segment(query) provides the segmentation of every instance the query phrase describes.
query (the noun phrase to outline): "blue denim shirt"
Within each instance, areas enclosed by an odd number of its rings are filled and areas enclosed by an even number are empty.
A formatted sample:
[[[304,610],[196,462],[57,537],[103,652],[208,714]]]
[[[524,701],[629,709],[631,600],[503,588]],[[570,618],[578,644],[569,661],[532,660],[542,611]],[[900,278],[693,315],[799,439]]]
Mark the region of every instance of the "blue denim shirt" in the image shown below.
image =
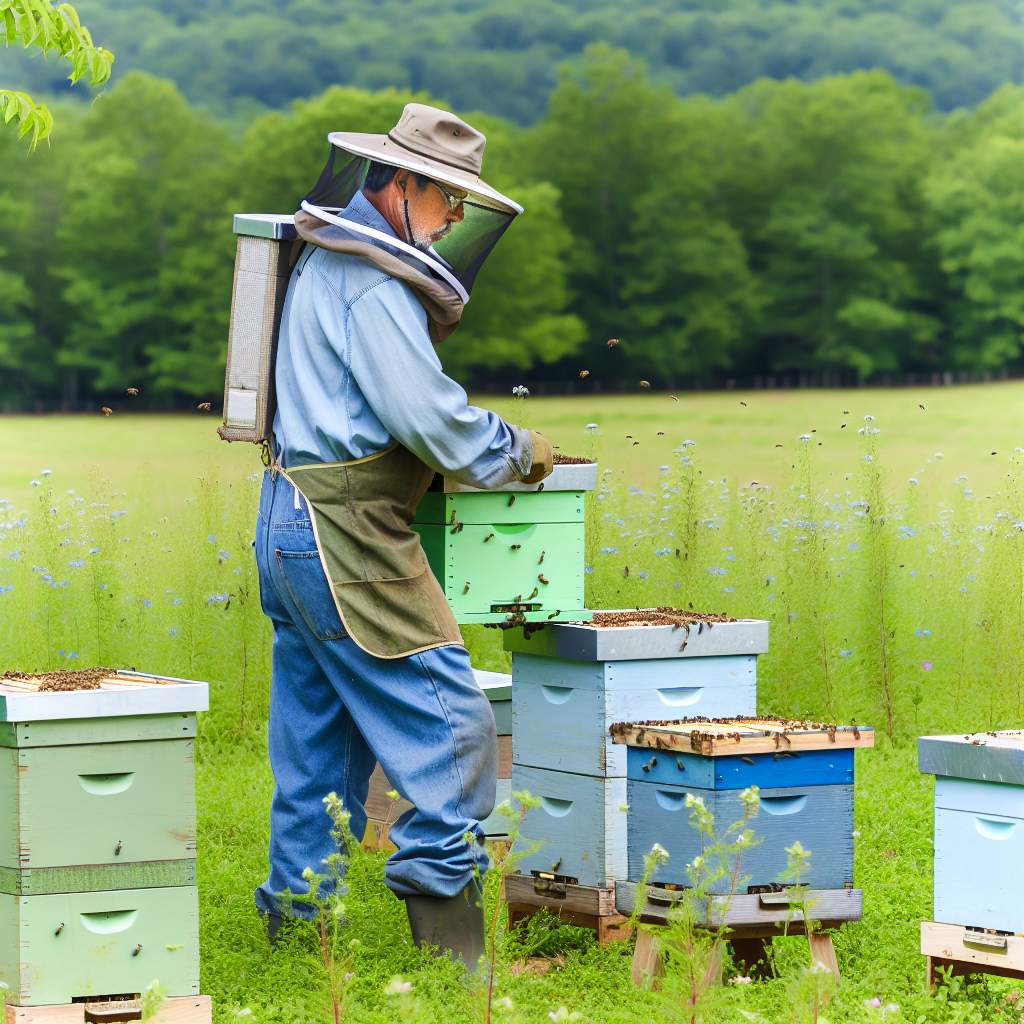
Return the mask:
[[[312,463],[352,460],[379,452],[397,441],[435,469],[474,486],[497,488],[530,472],[533,445],[528,431],[506,424],[497,414],[471,405],[463,388],[445,374],[429,336],[427,314],[411,288],[363,259],[307,245],[292,274],[282,315],[276,363],[277,410],[273,426],[281,463],[286,468]],[[384,217],[359,192],[341,215],[397,237]]]

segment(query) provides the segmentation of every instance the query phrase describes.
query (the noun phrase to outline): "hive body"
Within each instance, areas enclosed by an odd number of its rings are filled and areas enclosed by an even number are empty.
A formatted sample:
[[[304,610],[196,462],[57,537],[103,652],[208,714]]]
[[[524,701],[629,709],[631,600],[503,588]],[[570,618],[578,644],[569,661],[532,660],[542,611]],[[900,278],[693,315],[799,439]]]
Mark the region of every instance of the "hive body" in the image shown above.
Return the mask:
[[[519,871],[555,873],[589,886],[607,887],[629,876],[629,844],[627,838],[627,747],[612,743],[609,728],[615,722],[649,718],[756,713],[756,657],[767,648],[767,623],[749,623],[711,639],[712,630],[692,630],[685,646],[686,632],[669,626],[613,627],[554,623],[528,637],[518,630],[506,630],[505,645],[512,651],[513,705],[513,791],[525,790],[540,799],[540,806],[528,810],[522,824],[523,839],[541,843],[540,849],[521,860]]]
[[[136,692],[130,678],[100,690],[65,693],[1,692],[0,773],[0,978],[8,987],[7,1002],[22,1007],[70,1003],[78,998],[141,992],[157,977],[170,996],[193,996],[199,993],[198,907],[196,881],[196,821],[193,749],[197,710],[207,703],[205,683],[147,683],[139,676]],[[62,717],[92,710],[93,717]],[[123,714],[135,705],[142,714]]]
[[[919,740],[919,765],[923,772],[935,774],[934,919],[937,923],[1016,933],[1024,932],[1024,893],[1019,882],[1024,856],[1024,737],[1015,732],[970,736],[924,737]]]
[[[596,482],[596,466],[558,466],[543,485],[513,485],[502,491],[475,491],[439,477],[418,506],[413,526],[419,534],[429,562],[459,623],[501,622],[514,612],[529,621],[582,620],[590,617],[584,608],[584,497]]]
[[[823,726],[769,719],[718,723],[664,722],[615,727],[615,740],[628,744],[629,878],[637,881],[645,876],[645,859],[656,842],[668,852],[668,860],[655,866],[652,882],[681,885],[693,884],[687,868],[699,857],[712,857],[701,877],[722,873],[710,881],[709,893],[724,894],[798,882],[819,890],[837,890],[853,886],[854,780],[854,748],[873,745],[873,731],[862,727]],[[740,826],[752,834],[752,843],[726,856],[714,852],[711,838],[691,824],[697,799],[712,814],[714,837],[734,845]],[[811,854],[798,879],[792,876],[788,849],[798,843]],[[759,796],[755,814],[750,811],[744,796],[754,786]]]

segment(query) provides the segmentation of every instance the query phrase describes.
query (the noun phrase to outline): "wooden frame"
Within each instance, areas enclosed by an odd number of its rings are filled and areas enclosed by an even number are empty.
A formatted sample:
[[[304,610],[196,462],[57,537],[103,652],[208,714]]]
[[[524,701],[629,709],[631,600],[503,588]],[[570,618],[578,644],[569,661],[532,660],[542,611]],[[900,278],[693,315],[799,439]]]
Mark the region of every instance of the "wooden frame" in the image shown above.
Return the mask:
[[[5,1024],[84,1024],[91,1021],[140,1020],[141,1014],[137,1002],[128,1001],[112,1010],[118,1004],[107,1004],[107,1015],[103,1016],[103,1004],[77,1003],[60,1005],[26,1006],[6,1005]],[[155,1016],[150,1019],[150,1024],[212,1024],[212,1002],[209,996],[167,998]],[[125,1017],[125,1012],[138,1014],[133,1017]]]
[[[658,750],[679,750],[713,757],[809,750],[847,748],[868,748],[874,745],[874,727],[852,725],[842,726],[782,719],[763,719],[735,717],[729,719],[634,722],[615,723],[610,727],[614,742],[634,747],[643,747]]]
[[[938,968],[949,968],[955,977],[978,973],[1024,980],[1024,936],[984,932],[958,925],[929,922],[921,922],[921,952],[926,956],[928,985],[933,988],[940,982]]]
[[[510,928],[517,927],[541,909],[546,909],[563,922],[595,930],[598,941],[602,943],[630,938],[632,931],[628,917],[617,912],[615,904],[615,890],[611,887],[584,886],[521,875],[508,875],[505,879],[505,899],[508,905]]]

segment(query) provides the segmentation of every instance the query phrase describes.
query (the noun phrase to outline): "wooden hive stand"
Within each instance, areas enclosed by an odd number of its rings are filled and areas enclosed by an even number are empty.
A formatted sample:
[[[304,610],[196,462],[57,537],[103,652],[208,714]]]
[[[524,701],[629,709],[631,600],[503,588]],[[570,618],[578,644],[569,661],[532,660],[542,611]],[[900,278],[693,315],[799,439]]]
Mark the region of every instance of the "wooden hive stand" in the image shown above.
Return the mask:
[[[141,1007],[138,999],[129,999],[91,1003],[86,1001],[60,1005],[26,1006],[7,1005],[5,1024],[90,1024],[104,1022],[141,1021]],[[149,1024],[212,1024],[212,1005],[210,996],[167,998],[160,1007],[156,1015],[150,1018]]]
[[[965,976],[973,974],[984,974],[1024,980],[1024,936],[987,931],[964,926],[929,922],[921,922],[921,952],[926,956],[928,985],[933,988],[942,980],[939,970],[944,969],[954,976]]]
[[[510,929],[521,925],[541,909],[547,909],[562,922],[594,930],[598,941],[602,943],[629,938],[632,933],[628,918],[616,909],[614,887],[584,886],[561,880],[559,876],[538,872],[533,875],[508,875],[505,880],[505,896],[508,906]]]
[[[862,891],[855,889],[806,891],[796,897],[791,890],[730,896],[712,895],[708,900],[705,928],[714,932],[725,927],[738,969],[750,977],[767,977],[771,971],[768,947],[775,936],[807,935],[813,961],[825,965],[838,979],[840,974],[831,932],[847,922],[860,920],[862,913]],[[637,986],[656,985],[665,972],[663,939],[649,926],[638,931],[632,967],[632,979]],[[683,898],[685,891],[649,887],[639,921],[650,926],[665,926],[672,904]],[[620,912],[633,914],[638,883],[618,882],[616,888],[616,904]],[[809,928],[800,908],[806,903],[812,908],[814,926]],[[721,958],[711,967],[721,981]]]

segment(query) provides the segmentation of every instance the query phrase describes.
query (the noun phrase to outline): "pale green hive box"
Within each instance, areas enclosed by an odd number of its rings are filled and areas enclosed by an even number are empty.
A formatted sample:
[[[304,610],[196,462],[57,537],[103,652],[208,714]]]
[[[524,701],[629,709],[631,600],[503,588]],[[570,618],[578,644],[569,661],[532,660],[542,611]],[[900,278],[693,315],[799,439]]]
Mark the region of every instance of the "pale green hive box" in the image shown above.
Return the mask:
[[[427,558],[459,623],[499,623],[514,615],[520,621],[582,621],[590,618],[584,604],[585,523],[585,495],[596,487],[597,464],[559,464],[542,484],[511,484],[499,491],[483,491],[440,476],[418,506],[412,527],[419,532]]]
[[[194,757],[197,712],[208,708],[208,684],[120,672],[105,676],[98,689],[41,693],[37,679],[1,679],[0,686],[0,980],[8,985],[7,1001],[16,1007],[68,1003],[81,997],[141,992],[156,977],[172,996],[197,995],[199,978]]]

